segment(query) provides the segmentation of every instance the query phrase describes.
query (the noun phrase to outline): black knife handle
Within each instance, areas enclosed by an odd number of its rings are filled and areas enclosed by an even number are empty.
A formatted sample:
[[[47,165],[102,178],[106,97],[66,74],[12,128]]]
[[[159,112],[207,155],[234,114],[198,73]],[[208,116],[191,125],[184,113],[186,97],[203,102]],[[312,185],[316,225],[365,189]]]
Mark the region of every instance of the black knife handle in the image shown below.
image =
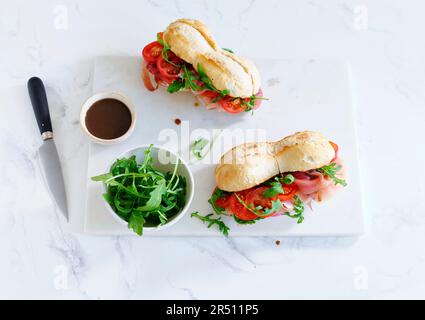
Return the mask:
[[[29,94],[33,108],[40,132],[44,138],[45,134],[53,132],[46,93],[44,85],[41,79],[37,77],[33,77],[28,80],[28,88]]]

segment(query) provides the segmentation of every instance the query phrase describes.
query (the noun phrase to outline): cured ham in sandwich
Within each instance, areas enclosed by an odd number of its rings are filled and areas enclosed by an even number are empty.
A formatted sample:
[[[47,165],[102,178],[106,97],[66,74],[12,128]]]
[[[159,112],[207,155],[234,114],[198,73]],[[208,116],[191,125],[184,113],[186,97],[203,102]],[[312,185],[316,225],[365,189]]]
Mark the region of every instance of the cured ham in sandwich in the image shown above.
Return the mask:
[[[316,132],[306,131],[296,133],[276,142],[250,143],[237,146],[223,155],[215,171],[215,176],[217,187],[209,201],[217,214],[227,213],[233,216],[237,222],[243,224],[254,223],[258,220],[278,216],[285,216],[295,219],[299,223],[303,222],[305,205],[311,206],[312,201],[320,202],[329,198],[335,190],[347,185],[342,163],[338,156],[338,145]]]
[[[235,54],[230,50],[219,47],[204,24],[196,20],[186,19],[179,19],[169,25],[165,31],[157,34],[157,40],[147,45],[143,50],[143,78],[145,86],[148,90],[153,91],[161,85],[166,87],[169,93],[175,93],[183,90],[192,92],[205,105],[209,108],[219,109],[234,114],[251,111],[259,107],[263,98],[260,75],[254,64],[249,60]]]

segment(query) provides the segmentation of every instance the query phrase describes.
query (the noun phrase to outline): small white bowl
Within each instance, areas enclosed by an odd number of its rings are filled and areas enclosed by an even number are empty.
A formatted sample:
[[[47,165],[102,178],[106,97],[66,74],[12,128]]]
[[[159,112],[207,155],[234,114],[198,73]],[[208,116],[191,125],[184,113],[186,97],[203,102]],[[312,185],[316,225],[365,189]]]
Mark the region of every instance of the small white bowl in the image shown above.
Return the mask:
[[[184,177],[186,181],[186,193],[185,198],[186,202],[182,210],[169,220],[166,224],[152,227],[144,226],[143,233],[147,232],[163,230],[170,227],[175,224],[185,215],[189,208],[193,199],[194,193],[194,179],[190,169],[183,159],[178,155],[167,149],[160,147],[153,146],[151,152],[151,156],[153,160],[153,164],[154,168],[163,173],[169,172],[173,172],[177,158],[179,162],[177,169],[177,174]],[[121,154],[110,163],[105,172],[109,172],[116,159],[126,158],[135,155],[137,163],[141,163],[145,157],[144,151],[149,149],[149,145],[144,145],[132,149]],[[109,212],[118,223],[127,226],[127,222],[116,214],[109,204],[105,200],[105,204]],[[106,192],[107,188],[105,184],[104,185],[103,191]]]
[[[90,97],[83,105],[80,114],[80,123],[83,130],[88,135],[91,140],[99,144],[108,145],[123,141],[129,137],[135,128],[137,116],[136,114],[136,110],[131,100],[120,93],[116,92],[101,92],[103,93],[98,93]],[[117,138],[113,139],[103,139],[95,136],[90,133],[86,126],[85,118],[88,111],[93,105],[95,103],[104,99],[114,99],[120,101],[125,104],[128,108],[131,114],[131,124],[129,128],[125,134]]]

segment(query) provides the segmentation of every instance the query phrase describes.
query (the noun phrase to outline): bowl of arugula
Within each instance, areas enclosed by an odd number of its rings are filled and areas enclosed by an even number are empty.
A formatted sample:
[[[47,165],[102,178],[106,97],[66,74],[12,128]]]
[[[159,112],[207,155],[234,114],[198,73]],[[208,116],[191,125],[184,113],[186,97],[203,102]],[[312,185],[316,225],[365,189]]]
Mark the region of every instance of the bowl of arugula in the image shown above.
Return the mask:
[[[118,222],[126,225],[140,236],[146,231],[157,231],[170,227],[179,221],[187,211],[193,198],[194,188],[194,182],[192,174],[188,166],[177,154],[162,148],[150,145],[137,147],[122,154],[108,167],[108,172],[91,178],[94,181],[103,183],[104,191],[103,197],[109,211]]]

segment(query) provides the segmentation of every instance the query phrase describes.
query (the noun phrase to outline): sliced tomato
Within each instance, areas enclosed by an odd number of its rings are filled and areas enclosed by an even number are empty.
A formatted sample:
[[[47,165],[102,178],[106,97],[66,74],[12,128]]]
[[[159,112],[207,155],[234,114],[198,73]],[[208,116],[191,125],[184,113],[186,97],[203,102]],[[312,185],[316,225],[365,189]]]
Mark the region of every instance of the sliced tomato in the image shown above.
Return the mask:
[[[277,197],[281,202],[286,201],[291,199],[296,195],[297,189],[295,184],[293,183],[290,185],[283,185],[284,193],[285,194],[278,194]],[[276,198],[272,199],[275,200],[275,199]]]
[[[246,206],[254,208],[260,206],[264,208],[270,208],[272,199],[263,197],[263,192],[270,188],[265,186],[253,188],[237,193],[238,197],[246,204],[244,205],[238,200],[234,193],[232,195],[229,200],[229,204],[228,208],[235,216],[242,220],[248,221],[253,220],[259,218],[259,216],[250,210]],[[260,215],[263,211],[259,210]],[[261,218],[267,217],[266,215]]]
[[[208,90],[206,90],[200,95],[205,98],[205,100],[209,102],[209,103],[213,103],[215,101],[219,99],[220,94],[216,92]],[[203,86],[203,83],[202,84]]]
[[[224,209],[228,207],[229,204],[229,200],[230,196],[224,196],[216,200],[215,204],[219,207]]]
[[[262,195],[267,190],[271,188],[267,186],[256,187],[236,193],[240,199],[244,202],[244,205],[239,201],[234,192],[228,199],[216,204],[219,206],[223,205],[223,208],[227,208],[230,212],[240,219],[243,220],[253,220],[259,218],[259,216],[247,208],[246,206],[256,208],[260,206],[263,208],[272,208],[272,201],[276,201],[278,199],[283,202],[290,200],[296,195],[297,189],[296,184],[291,185],[282,185],[284,193],[272,198],[267,198]],[[268,216],[261,216],[261,218],[265,218],[270,217]],[[264,210],[259,210],[260,215]],[[273,212],[270,216],[275,215]],[[227,200],[227,204],[223,202]]]
[[[249,205],[253,206],[253,208],[260,206],[264,208],[270,208],[271,206],[271,201],[274,199],[270,198],[266,198],[262,195],[266,190],[270,189],[270,187],[262,186],[263,187],[258,187],[251,189],[246,196],[246,204]]]
[[[155,62],[161,55],[164,47],[157,41],[155,41],[145,46],[142,52],[143,57],[146,62],[149,63]]]
[[[247,105],[242,103],[242,99],[228,96],[225,97],[219,100],[219,103],[223,109],[229,113],[233,114],[237,114],[242,112],[246,110],[247,106]]]
[[[157,60],[156,64],[159,72],[164,80],[170,83],[177,79],[180,73],[181,67],[179,66],[182,62],[183,61],[176,56],[176,55],[171,52],[168,52],[168,58],[172,63],[167,62],[161,55]]]
[[[338,156],[338,152],[339,148],[337,144],[331,141],[329,141],[329,142],[333,148],[335,152],[335,156],[334,157],[331,161],[330,163],[336,162],[334,161],[336,160]]]
[[[254,220],[258,218],[258,216],[245,207],[236,197],[235,193],[234,193],[230,196],[228,204],[228,210],[238,218],[242,220],[247,221]],[[246,200],[246,195],[249,190],[248,191],[244,191],[236,193],[241,200],[245,202]]]

